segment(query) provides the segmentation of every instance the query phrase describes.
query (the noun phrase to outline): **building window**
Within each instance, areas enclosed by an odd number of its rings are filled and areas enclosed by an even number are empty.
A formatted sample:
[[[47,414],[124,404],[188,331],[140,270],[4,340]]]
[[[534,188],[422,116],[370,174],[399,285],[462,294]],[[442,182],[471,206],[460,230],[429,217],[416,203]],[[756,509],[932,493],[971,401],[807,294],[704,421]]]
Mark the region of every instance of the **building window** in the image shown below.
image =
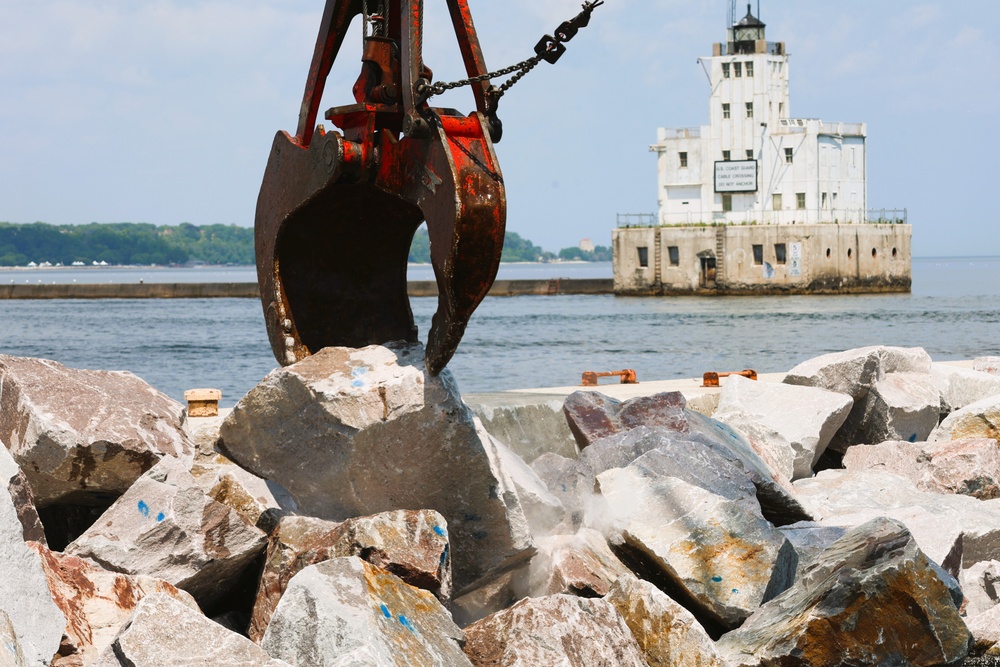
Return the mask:
[[[822,192],[824,193],[821,193],[821,205],[824,210],[827,209],[828,201],[828,195],[826,192]]]
[[[794,152],[793,148],[785,148],[784,150],[785,158],[785,162],[788,164],[793,164]]]
[[[680,168],[684,168],[688,167],[688,152],[679,152]]]
[[[730,78],[730,63],[722,63],[722,68],[723,78],[727,79]]]
[[[723,212],[730,212],[733,210],[732,203],[732,194],[722,194],[722,206]]]
[[[722,106],[723,116],[724,119],[729,119],[731,115],[730,110],[730,104],[726,103],[725,102]]]
[[[754,112],[754,106],[752,102],[748,102],[747,104],[746,102],[746,110],[747,118],[753,118]]]
[[[670,266],[679,266],[679,247],[675,246],[668,246],[668,252],[669,262]]]
[[[754,159],[754,153],[752,149],[747,149],[746,152],[746,160],[750,160]]]
[[[784,115],[784,103],[782,102],[780,103],[779,104],[779,117],[783,117]]]
[[[775,252],[776,264],[782,265],[787,263],[786,244],[782,243],[774,245]]]
[[[806,193],[796,193],[797,207],[798,210],[806,210]]]
[[[637,248],[638,252],[639,267],[645,268],[648,267],[648,247],[643,246]]]
[[[754,67],[753,62],[746,62],[746,76],[749,77],[753,77],[754,75]]]
[[[742,63],[738,62],[734,62],[733,65],[734,78],[742,78]]]
[[[752,247],[753,261],[754,265],[759,266],[763,264],[763,245],[759,244],[753,244]]]
[[[783,210],[783,198],[781,193],[776,193],[772,195],[772,206],[773,210],[778,211]]]
[[[723,151],[723,161],[727,161],[727,162],[731,160],[731,151],[727,150]]]

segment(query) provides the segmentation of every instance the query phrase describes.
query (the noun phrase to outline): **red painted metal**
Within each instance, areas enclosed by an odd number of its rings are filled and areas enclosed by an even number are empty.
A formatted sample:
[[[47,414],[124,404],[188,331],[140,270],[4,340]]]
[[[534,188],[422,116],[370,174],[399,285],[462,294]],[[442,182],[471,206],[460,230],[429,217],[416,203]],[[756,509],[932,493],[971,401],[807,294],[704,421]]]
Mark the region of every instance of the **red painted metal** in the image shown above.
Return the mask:
[[[703,387],[720,387],[720,378],[734,375],[738,375],[755,381],[759,378],[755,370],[745,370],[738,372],[726,372],[722,373],[714,372],[706,372],[703,376]]]
[[[597,372],[589,371],[582,374],[581,386],[597,386],[599,378],[619,376],[620,384],[638,384],[636,371],[632,369],[622,369],[624,370],[605,372]]]
[[[315,123],[327,76],[343,44],[347,26],[362,11],[360,0],[327,0],[294,137],[280,130],[275,137],[258,200],[255,229],[258,276],[268,335],[277,361],[287,366],[327,346],[358,347],[398,340],[418,340],[406,291],[406,259],[413,234],[422,221],[427,223],[439,300],[427,341],[426,367],[436,375],[453,356],[469,320],[495,279],[503,244],[506,211],[505,188],[493,146],[498,124],[491,124],[487,84],[473,86],[477,110],[465,117],[452,110],[430,108],[417,90],[433,76],[422,60],[422,0],[388,0],[383,37],[367,37],[363,49],[361,74],[354,88],[355,104],[330,109],[325,117],[340,129],[331,133]],[[447,0],[468,75],[477,76],[487,72],[466,0]]]

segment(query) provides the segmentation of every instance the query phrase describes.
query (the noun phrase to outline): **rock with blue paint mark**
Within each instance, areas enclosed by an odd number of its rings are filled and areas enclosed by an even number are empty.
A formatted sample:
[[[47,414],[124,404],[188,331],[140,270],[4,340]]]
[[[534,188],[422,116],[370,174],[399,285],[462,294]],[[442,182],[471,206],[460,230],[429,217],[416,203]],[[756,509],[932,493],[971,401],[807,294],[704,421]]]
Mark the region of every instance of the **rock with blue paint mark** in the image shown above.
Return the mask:
[[[292,667],[287,663],[274,658],[247,638],[229,630],[207,618],[198,611],[165,594],[155,593],[142,598],[129,619],[91,667],[174,667],[180,665],[207,667]]]
[[[332,558],[356,556],[398,576],[408,584],[428,590],[446,604],[451,598],[451,563],[447,524],[440,514],[431,510],[399,510],[337,523],[309,517],[289,516],[282,519],[276,531],[270,536],[264,566],[254,606],[248,634],[255,642],[263,637],[275,608],[293,576],[306,567]]]
[[[628,574],[618,578],[604,599],[615,607],[622,616],[638,643],[649,667],[726,667],[726,662],[710,637],[690,612],[650,583]]]
[[[689,608],[703,624],[712,629],[730,629],[738,626],[763,603],[781,593],[792,583],[797,563],[795,550],[785,537],[753,508],[742,501],[728,499],[676,478],[648,475],[634,467],[606,471],[597,477],[601,494],[607,502],[612,521],[611,538],[642,571],[662,579],[689,603]]]
[[[190,593],[204,606],[209,606],[225,596],[243,571],[266,547],[266,536],[229,507],[209,498],[196,482],[182,461],[167,457],[145,474],[100,517],[98,521],[67,547],[66,553],[91,559],[109,569],[131,575],[146,575],[162,579]]]
[[[27,663],[18,638],[13,626],[6,612],[0,609],[0,667],[30,667]]]
[[[491,615],[467,627],[465,651],[475,667],[591,667],[602,665],[620,667],[647,667],[642,651],[625,621],[614,605],[602,599],[588,599],[565,595],[524,599],[508,609]]]
[[[938,424],[940,413],[940,395],[929,373],[889,373],[873,385],[869,393],[864,423],[860,431],[862,442],[857,444],[875,444],[892,440],[915,442],[925,441]]]
[[[304,514],[335,521],[400,509],[430,509],[440,512],[448,522],[456,591],[474,586],[477,582],[528,560],[533,552],[530,532],[513,483],[495,463],[475,427],[472,413],[463,403],[453,376],[446,370],[436,377],[425,372],[423,348],[419,345],[391,344],[362,348],[327,348],[291,366],[275,370],[242,398],[222,426],[223,448],[237,463],[257,475],[281,484],[292,494]]]
[[[26,477],[0,439],[0,489],[5,489],[9,495],[14,506],[19,520],[22,526],[22,535],[25,541],[33,541],[46,544],[44,529],[40,521],[35,504],[34,497]]]
[[[728,378],[722,389],[718,408],[713,418],[737,429],[752,442],[756,451],[762,454],[785,479],[789,480],[812,476],[812,469],[850,413],[854,402],[850,396],[814,387],[754,381],[738,376]]]
[[[39,506],[48,506],[72,497],[75,503],[82,496],[92,495],[102,499],[109,494],[122,494],[141,475],[164,456],[192,457],[193,447],[181,424],[183,406],[156,390],[131,373],[72,369],[52,361],[0,355],[0,438],[7,446],[27,477]]]
[[[432,665],[443,667],[468,667],[470,663],[462,652],[463,632],[454,624],[449,613],[431,593],[408,585],[396,576],[356,557],[334,558],[306,568],[293,577],[276,609],[260,645],[271,655],[294,665],[321,667],[364,665],[368,667],[396,667]]]
[[[794,586],[762,607],[739,628],[721,637],[718,646],[733,667],[775,665],[822,667],[899,664],[922,666],[954,664],[968,655],[971,637],[946,586],[942,583],[906,528],[900,523],[882,517],[855,528],[825,550]]]

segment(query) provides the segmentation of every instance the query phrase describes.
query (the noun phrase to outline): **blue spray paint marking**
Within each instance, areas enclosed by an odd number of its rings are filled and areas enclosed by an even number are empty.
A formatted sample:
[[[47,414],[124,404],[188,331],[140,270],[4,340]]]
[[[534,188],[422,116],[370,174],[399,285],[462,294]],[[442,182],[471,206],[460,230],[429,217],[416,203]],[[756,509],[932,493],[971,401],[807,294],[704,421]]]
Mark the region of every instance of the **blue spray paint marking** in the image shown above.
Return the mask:
[[[415,629],[409,620],[405,615],[399,615],[398,618],[400,624],[414,633],[416,632]]]
[[[562,484],[562,490],[564,493],[568,492],[567,486],[566,484]]]
[[[723,580],[721,576],[714,576],[713,578],[712,576],[712,581],[716,583],[722,582],[722,580]]]
[[[913,434],[909,439],[910,444],[911,443],[915,443],[917,440],[917,434]]]
[[[735,588],[733,588],[732,591],[732,593],[737,594],[739,593],[739,590]]]
[[[367,372],[367,368],[354,368],[351,374],[353,378],[355,378],[351,385],[354,387],[364,387],[364,382],[363,377]]]
[[[161,512],[157,514],[156,518],[157,522],[162,522],[165,518],[165,513]]]
[[[390,619],[392,618],[392,615],[389,610],[385,604],[381,604],[380,608],[385,618]]]
[[[448,536],[447,535],[446,531],[441,527],[439,526],[434,526],[433,531],[438,535],[444,537]]]
[[[17,653],[15,645],[11,643],[6,643],[5,645],[7,649],[11,654],[16,654]]]
[[[144,517],[149,517],[150,509],[148,505],[145,501],[140,500],[137,506],[139,513]]]
[[[449,552],[449,548],[447,545],[442,552],[440,559],[440,566],[444,566],[448,558]]]

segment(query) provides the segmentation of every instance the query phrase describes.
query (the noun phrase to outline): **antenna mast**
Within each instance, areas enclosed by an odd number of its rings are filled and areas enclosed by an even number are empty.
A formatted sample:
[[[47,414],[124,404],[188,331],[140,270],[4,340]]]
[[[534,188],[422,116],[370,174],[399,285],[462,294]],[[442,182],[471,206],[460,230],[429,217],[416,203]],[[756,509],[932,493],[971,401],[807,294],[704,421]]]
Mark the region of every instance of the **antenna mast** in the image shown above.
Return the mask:
[[[736,21],[737,9],[736,10],[738,0],[731,0],[728,15],[728,23],[726,27],[727,29],[731,28],[735,25]]]

